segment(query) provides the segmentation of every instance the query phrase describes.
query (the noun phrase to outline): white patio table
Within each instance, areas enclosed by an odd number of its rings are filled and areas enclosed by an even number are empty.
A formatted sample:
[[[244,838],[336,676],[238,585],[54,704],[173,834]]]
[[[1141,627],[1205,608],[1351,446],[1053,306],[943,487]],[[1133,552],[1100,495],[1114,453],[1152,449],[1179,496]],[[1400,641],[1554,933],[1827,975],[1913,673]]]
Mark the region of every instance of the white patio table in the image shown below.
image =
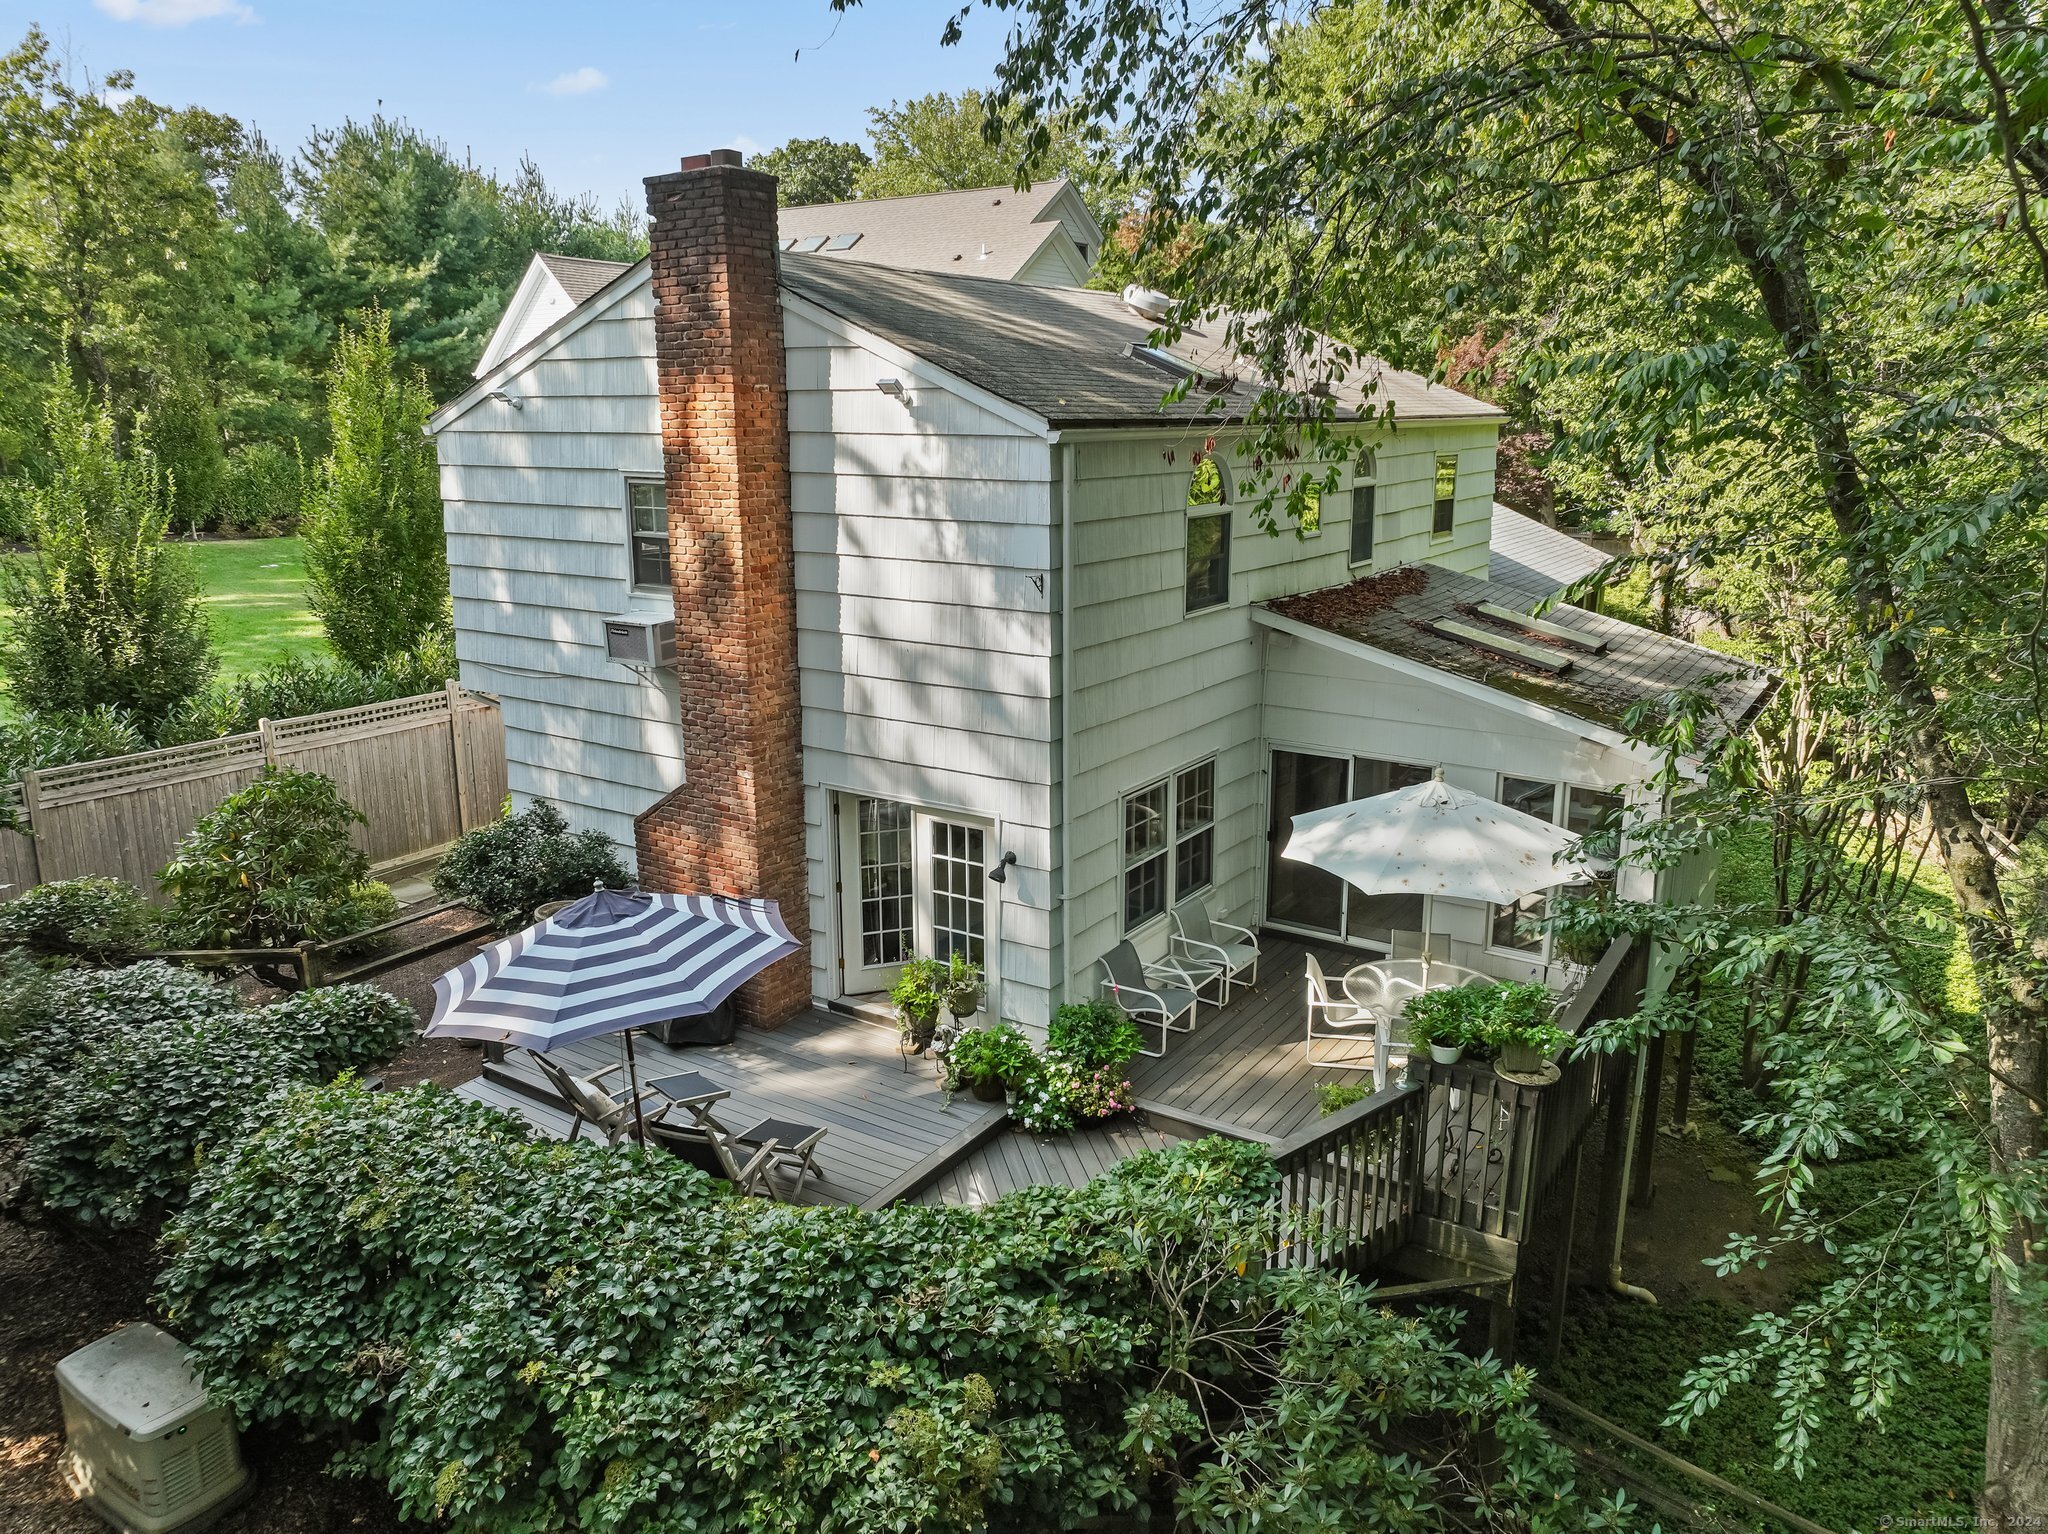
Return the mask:
[[[1421,992],[1473,983],[1497,983],[1491,976],[1454,964],[1420,960],[1379,960],[1356,964],[1344,973],[1341,984],[1347,998],[1375,1019],[1375,1087],[1385,1085],[1385,1066],[1393,1047],[1394,1023],[1407,997]]]

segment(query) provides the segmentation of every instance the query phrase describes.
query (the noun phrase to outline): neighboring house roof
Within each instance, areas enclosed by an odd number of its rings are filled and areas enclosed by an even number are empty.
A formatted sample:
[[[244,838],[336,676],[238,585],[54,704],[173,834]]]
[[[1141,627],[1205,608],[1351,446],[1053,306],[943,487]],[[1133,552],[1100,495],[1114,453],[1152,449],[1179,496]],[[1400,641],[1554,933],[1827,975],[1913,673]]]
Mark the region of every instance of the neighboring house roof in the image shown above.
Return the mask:
[[[854,262],[791,254],[782,262],[782,285],[807,300],[1045,419],[1050,425],[1072,427],[1239,419],[1259,395],[1259,380],[1244,376],[1221,389],[1198,383],[1180,403],[1163,407],[1161,397],[1175,380],[1171,368],[1142,358],[1155,326],[1111,293],[1031,286],[967,276],[897,271]],[[1499,408],[1370,358],[1333,392],[1342,418],[1392,406],[1396,420],[1500,419]],[[1174,357],[1207,375],[1231,364],[1219,329],[1192,329],[1171,348]]]
[[[1772,675],[1732,657],[1604,615],[1560,605],[1540,619],[1515,621],[1483,612],[1482,604],[1512,609],[1517,592],[1440,566],[1406,565],[1340,586],[1264,604],[1265,610],[1279,617],[1610,730],[1619,731],[1631,708],[1685,691],[1700,690],[1712,700],[1712,716],[1702,721],[1696,756],[1748,728],[1777,685]],[[1483,638],[1478,643],[1435,626],[1448,621]],[[1582,637],[1583,643],[1543,632],[1546,627]]]
[[[1056,280],[1079,286],[1102,243],[1102,234],[1079,195],[1066,180],[1036,182],[1026,191],[1000,186],[880,199],[781,208],[778,220],[783,250],[901,270],[952,271],[1001,280]],[[825,245],[814,252],[792,251],[792,246],[822,239]]]
[[[633,263],[538,252],[536,259],[544,265],[571,301],[577,305],[589,298],[630,267]]]
[[[1527,609],[1607,566],[1611,558],[1578,539],[1496,502],[1493,507],[1488,578],[1495,585],[1515,591],[1524,599],[1513,605]]]

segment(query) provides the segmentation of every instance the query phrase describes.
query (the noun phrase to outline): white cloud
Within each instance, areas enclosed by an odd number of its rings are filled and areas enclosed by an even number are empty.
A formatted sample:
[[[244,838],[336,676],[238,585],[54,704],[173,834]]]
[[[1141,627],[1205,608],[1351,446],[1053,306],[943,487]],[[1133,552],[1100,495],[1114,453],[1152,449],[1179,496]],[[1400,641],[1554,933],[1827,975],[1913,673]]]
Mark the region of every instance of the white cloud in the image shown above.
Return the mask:
[[[577,96],[604,89],[609,83],[609,78],[601,71],[589,65],[557,76],[542,87],[548,94],[559,96]]]
[[[199,21],[225,18],[243,22],[256,21],[256,13],[240,0],[94,0],[98,10],[118,21],[131,21],[154,27],[177,28]]]

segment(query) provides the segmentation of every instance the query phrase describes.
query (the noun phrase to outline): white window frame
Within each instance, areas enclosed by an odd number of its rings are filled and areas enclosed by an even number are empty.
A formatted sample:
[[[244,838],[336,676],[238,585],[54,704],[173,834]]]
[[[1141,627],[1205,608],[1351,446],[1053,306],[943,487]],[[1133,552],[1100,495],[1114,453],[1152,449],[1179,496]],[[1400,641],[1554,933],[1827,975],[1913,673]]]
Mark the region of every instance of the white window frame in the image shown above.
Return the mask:
[[[1369,450],[1358,457],[1358,471],[1351,488],[1350,524],[1347,528],[1347,563],[1351,569],[1360,569],[1377,564],[1379,535],[1377,524],[1380,514],[1377,498],[1378,483],[1376,453]],[[1371,532],[1371,547],[1363,557],[1356,554],[1357,505],[1360,492],[1367,492],[1372,502],[1372,509],[1367,519]]]
[[[1164,919],[1185,896],[1216,887],[1216,830],[1219,823],[1216,757],[1212,755],[1194,760],[1119,796],[1117,831],[1120,868],[1117,890],[1120,929],[1126,937],[1136,935]],[[1163,799],[1163,839],[1159,847],[1132,854],[1126,844],[1129,804],[1157,790]],[[1129,912],[1129,878],[1134,871],[1156,860],[1164,861],[1161,882],[1163,902],[1159,910],[1132,923]],[[1180,826],[1179,792],[1181,779],[1206,767],[1209,772],[1210,819],[1191,827]],[[1182,843],[1202,833],[1209,835],[1208,879],[1182,889],[1179,878],[1179,854]]]
[[[673,593],[673,560],[672,545],[668,543],[668,511],[665,492],[665,479],[657,476],[629,475],[624,477],[623,494],[625,513],[629,589],[636,594]],[[635,524],[633,499],[635,487],[652,486],[660,490],[662,502],[663,536],[671,580],[665,585],[644,584],[639,580],[638,559],[638,546],[641,539],[653,536],[639,532]]]
[[[1616,800],[1621,811],[1626,809],[1626,796],[1617,789],[1603,789],[1556,780],[1539,779],[1518,773],[1496,773],[1495,801],[1506,805],[1505,784],[1510,779],[1531,783],[1549,782],[1552,789],[1550,823],[1561,828],[1568,828],[1572,793],[1595,794]],[[1537,949],[1502,946],[1495,942],[1495,927],[1504,908],[1490,903],[1486,909],[1485,945],[1487,952],[1530,962],[1551,963],[1554,957],[1554,937],[1548,930],[1544,931]],[[1547,914],[1548,890],[1529,898],[1537,902],[1533,919],[1540,920]],[[1595,864],[1611,875],[1612,860],[1600,859]]]
[[[1462,471],[1461,455],[1455,452],[1435,454],[1432,459],[1431,496],[1431,523],[1430,536],[1433,542],[1454,537],[1456,532],[1456,503],[1459,479]],[[1437,494],[1437,481],[1447,459],[1450,465],[1452,478],[1451,495],[1445,498]],[[1436,524],[1437,506],[1447,499],[1450,503],[1450,525],[1439,532]]]

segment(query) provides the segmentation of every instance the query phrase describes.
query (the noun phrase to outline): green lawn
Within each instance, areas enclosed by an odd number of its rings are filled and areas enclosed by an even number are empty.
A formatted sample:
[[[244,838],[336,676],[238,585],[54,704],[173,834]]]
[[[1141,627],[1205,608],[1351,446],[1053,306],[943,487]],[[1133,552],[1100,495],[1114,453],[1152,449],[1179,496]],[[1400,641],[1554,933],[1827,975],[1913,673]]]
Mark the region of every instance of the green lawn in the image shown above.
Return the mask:
[[[306,604],[301,540],[291,537],[194,543],[188,546],[195,564],[221,662],[221,675],[227,679],[261,669],[294,654],[326,658],[330,653],[320,625]]]

